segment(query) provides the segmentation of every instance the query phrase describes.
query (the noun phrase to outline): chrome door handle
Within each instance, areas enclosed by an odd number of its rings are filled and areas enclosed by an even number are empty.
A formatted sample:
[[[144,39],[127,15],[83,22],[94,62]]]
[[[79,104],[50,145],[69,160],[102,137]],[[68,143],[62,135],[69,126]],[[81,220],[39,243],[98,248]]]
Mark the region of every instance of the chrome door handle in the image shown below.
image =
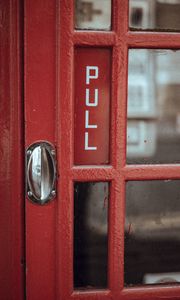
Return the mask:
[[[46,203],[55,198],[56,194],[56,153],[55,149],[53,145],[45,141],[41,141],[33,144],[29,146],[26,152],[26,173],[27,171],[26,182],[27,196],[31,201],[36,203],[42,205]]]

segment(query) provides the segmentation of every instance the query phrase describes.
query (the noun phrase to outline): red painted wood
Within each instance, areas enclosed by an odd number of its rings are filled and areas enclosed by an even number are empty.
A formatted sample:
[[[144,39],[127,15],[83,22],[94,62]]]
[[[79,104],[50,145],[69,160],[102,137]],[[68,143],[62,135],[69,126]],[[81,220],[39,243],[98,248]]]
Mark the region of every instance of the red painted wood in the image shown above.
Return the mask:
[[[22,102],[22,54],[21,50],[22,44],[22,21],[21,17],[20,1],[2,0],[0,3],[0,66],[1,70],[0,75],[0,162],[0,197],[1,201],[0,208],[0,298],[8,300],[22,300],[24,293],[24,251],[23,247],[24,243],[24,227],[23,220],[24,216],[23,201],[24,194],[23,167],[24,163],[23,158],[23,138],[22,123],[23,119]]]
[[[57,299],[69,299],[73,291],[73,183],[70,176],[70,172],[73,165],[73,116],[72,112],[73,102],[73,53],[74,55],[72,36],[73,38],[73,8],[74,2],[71,0],[66,1],[59,1],[58,14],[58,61],[58,80],[59,86],[57,98],[58,98],[58,116],[57,114],[58,122],[58,148],[59,150],[58,155],[60,180],[58,182],[59,199],[57,211],[57,224],[60,224],[57,228],[57,248],[58,256],[57,267],[58,271],[57,278]]]
[[[114,182],[112,182],[112,200],[111,198],[112,212],[110,206],[110,214],[111,212],[109,223],[113,225],[110,231],[110,236],[109,243],[112,250],[110,252],[110,282],[112,289],[114,299],[120,296],[120,292],[124,285],[124,224],[125,202],[125,182],[121,172],[126,162],[126,115],[127,107],[126,103],[127,95],[127,61],[128,57],[127,46],[124,42],[124,36],[128,29],[128,1],[117,1],[119,0],[113,2],[114,5],[113,10],[113,27],[118,37],[118,40],[113,48],[113,70],[112,83],[113,81],[112,89],[114,101],[113,116],[112,130],[111,132],[113,141],[111,150],[113,163],[117,173]]]
[[[104,181],[104,178],[106,178],[106,180],[110,180],[114,179],[117,175],[117,171],[111,166],[100,167],[98,166],[85,166],[81,167],[73,167],[70,174],[71,178],[75,181]]]
[[[124,289],[119,299],[132,300],[136,300],[140,299],[147,300],[158,300],[162,299],[175,300],[179,299],[180,295],[180,287],[177,285],[175,285],[171,284],[173,285],[164,286],[144,287],[140,287]]]
[[[134,47],[139,48],[175,48],[180,47],[179,33],[156,33],[128,32],[128,1],[120,0],[113,0],[113,32],[73,31],[74,5],[74,0],[52,1],[48,0],[35,2],[27,0],[26,5],[26,25],[25,29],[26,39],[26,120],[27,124],[26,145],[38,139],[48,139],[53,143],[57,142],[58,172],[59,177],[58,184],[58,199],[45,207],[38,207],[28,202],[26,211],[27,225],[27,299],[31,300],[42,299],[62,300],[73,299],[127,299],[178,299],[180,295],[180,288],[176,286],[136,288],[124,288],[124,225],[125,203],[125,184],[127,180],[166,179],[180,179],[179,165],[136,166],[136,165],[126,166],[126,136],[128,48]],[[74,114],[76,110],[74,99],[74,85],[80,74],[73,73],[77,70],[75,63],[77,52],[80,47],[83,53],[83,47],[95,51],[95,47],[101,48],[102,52],[106,46],[111,53],[112,68],[111,87],[110,140],[110,166],[74,166],[74,139],[79,136],[74,135]],[[78,291],[73,289],[73,185],[74,181],[109,181],[111,186],[109,208],[109,244],[108,273],[108,290]]]
[[[104,32],[93,31],[89,31],[87,35],[87,31],[75,31],[72,38],[73,38],[73,41],[74,45],[89,46],[112,46],[118,41],[118,37],[116,33],[114,32],[108,32],[104,31]]]
[[[171,179],[179,179],[180,177],[180,166],[178,165],[170,165],[172,164],[167,165],[163,164],[165,165],[140,165],[126,166],[122,171],[123,174],[126,180],[153,180],[158,179],[162,180]]]
[[[75,66],[74,75],[75,94],[74,99],[74,150],[74,163],[77,165],[94,165],[109,164],[109,138],[110,110],[111,106],[110,95],[111,89],[110,85],[111,71],[111,52],[109,49],[99,48],[95,48],[91,49],[87,48],[75,48],[74,62]]]
[[[51,0],[35,1],[27,0],[25,3],[25,117],[26,131],[25,142],[27,147],[32,143],[38,140],[46,140],[52,143],[56,146],[55,128],[56,112],[56,1]],[[42,207],[31,203],[26,198],[26,257],[27,261],[26,272],[26,300],[46,300],[55,299],[56,287],[55,274],[56,266],[55,227],[55,218],[56,200]]]
[[[98,290],[94,290],[90,292],[87,291],[82,293],[77,291],[73,293],[71,299],[77,300],[81,299],[86,300],[92,300],[96,299],[101,300],[112,299],[112,295],[111,291],[107,290],[101,290],[103,291]]]
[[[124,41],[132,48],[157,48],[161,49],[162,48],[173,49],[180,48],[180,33],[170,33],[146,32],[127,32],[124,36]]]

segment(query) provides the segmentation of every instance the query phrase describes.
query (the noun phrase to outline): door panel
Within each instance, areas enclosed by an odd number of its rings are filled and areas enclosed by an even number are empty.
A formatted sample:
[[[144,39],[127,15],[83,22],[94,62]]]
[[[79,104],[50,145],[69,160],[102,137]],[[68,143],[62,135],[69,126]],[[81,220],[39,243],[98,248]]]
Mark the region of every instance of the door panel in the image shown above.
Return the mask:
[[[0,203],[0,293],[0,298],[10,300],[21,300],[24,296],[24,249],[23,245],[24,239],[24,213],[23,200],[24,194],[23,157],[23,124],[22,79],[22,21],[21,17],[22,9],[20,1],[14,1],[2,0],[0,3],[0,90]]]
[[[126,70],[119,71],[122,61],[127,55],[126,49],[123,49],[120,57],[117,46],[113,50],[114,38],[114,32],[82,31],[74,31],[73,14],[74,16],[74,1],[60,2],[60,29],[59,33],[60,45],[64,45],[59,49],[60,57],[58,69],[60,76],[60,80],[59,107],[60,105],[59,118],[61,131],[63,138],[58,140],[59,144],[59,161],[60,179],[58,183],[58,189],[60,191],[60,205],[58,208],[58,216],[59,224],[63,224],[59,229],[59,233],[61,237],[58,241],[60,250],[58,267],[60,271],[58,279],[60,297],[63,299],[109,299],[117,290],[123,288],[123,272],[118,269],[123,259],[123,234],[124,221],[123,217],[124,205],[123,203],[124,187],[123,177],[119,176],[117,171],[120,165],[124,164],[125,160],[125,124],[122,118],[125,118],[126,105],[122,105],[124,97],[119,102],[119,95],[125,91],[118,87],[125,87],[126,83]],[[83,153],[83,165],[79,166],[75,165],[74,157],[76,138],[73,126],[75,117],[77,123],[77,117],[75,105],[76,97],[75,91],[82,88],[75,76],[80,70],[74,70],[74,60],[76,53],[76,49],[83,51],[83,46],[89,51],[97,49],[102,52],[104,48],[109,49],[112,63],[112,80],[107,88],[114,82],[111,90],[110,90],[112,102],[110,105],[110,140],[109,145],[110,153],[110,165],[89,163],[88,151]],[[74,288],[73,275],[73,247],[74,217],[73,194],[74,182],[86,182],[87,184],[91,182],[106,182],[110,183],[108,230],[108,244],[107,283],[106,288],[102,289],[87,287],[79,289]],[[120,5],[124,8],[126,6],[118,1],[115,5],[114,10]],[[85,82],[86,78],[82,76],[81,80]],[[117,148],[122,150],[117,155]],[[88,62],[92,65],[92,61],[87,59]],[[121,114],[121,123],[118,118]],[[83,98],[78,99],[83,103]],[[105,112],[101,109],[101,115]],[[117,24],[113,23],[116,29]],[[94,274],[95,278],[99,274]],[[77,68],[82,66],[75,65]],[[97,78],[97,87],[99,82]],[[62,239],[65,243],[61,243]]]
[[[146,49],[175,49],[180,48],[180,34],[150,32],[128,31],[128,1],[120,0],[112,0],[112,23],[107,30],[98,30],[75,30],[75,1],[57,0],[33,1],[27,0],[25,4],[25,110],[26,132],[26,147],[37,141],[48,141],[55,146],[57,153],[57,197],[51,202],[43,206],[35,205],[26,198],[26,246],[27,268],[27,300],[46,299],[90,299],[145,299],[152,300],[161,298],[174,299],[180,296],[180,287],[174,284],[168,285],[156,285],[148,289],[143,286],[125,287],[124,278],[124,242],[125,218],[126,186],[133,182],[179,179],[180,169],[178,164],[167,164],[163,161],[162,165],[154,164],[126,164],[127,95],[128,91],[128,51],[133,48]],[[97,277],[101,276],[100,271],[93,273],[94,277],[92,281],[87,280],[83,287],[81,282],[76,282],[76,274],[82,269],[77,270],[75,258],[81,259],[81,251],[75,247],[81,242],[76,240],[77,224],[85,227],[91,219],[83,221],[78,215],[80,201],[94,209],[93,200],[97,204],[94,194],[98,185],[105,183],[109,186],[108,205],[108,230],[105,234],[106,254],[107,261],[106,265],[107,275],[104,284],[90,284],[86,282],[96,282]],[[89,94],[82,93],[81,88],[89,89],[84,84],[90,85],[85,72],[85,67],[90,67],[93,73],[88,73],[89,78],[97,81],[92,83],[94,89],[99,82],[104,94],[107,107],[93,113],[90,109],[87,114],[84,102],[84,96],[89,106]],[[102,62],[98,67],[101,50],[107,52],[109,57],[105,57],[107,65],[102,84],[98,76]],[[93,130],[99,128],[94,119],[96,115],[104,123],[103,132],[98,139]],[[88,129],[92,134],[91,145],[82,139],[82,129]],[[76,187],[86,188],[86,193],[78,199]],[[83,52],[86,48],[86,54],[76,63],[77,51]],[[91,231],[91,237],[87,234],[82,235],[87,246],[89,239],[94,237]],[[102,152],[92,158],[98,147],[93,144],[95,141]],[[98,245],[97,226],[94,221],[93,227]],[[104,194],[100,193],[98,199],[105,203]],[[102,141],[107,141],[104,157]],[[89,53],[97,51],[94,59]],[[93,104],[97,104],[96,91]],[[77,102],[82,104],[77,110]],[[78,81],[82,69],[82,77]],[[84,116],[82,108],[85,108]]]
[[[34,142],[42,140],[47,141],[56,146],[56,88],[56,1],[31,1],[25,1],[25,115],[26,133],[25,140],[26,148]],[[56,251],[55,240],[55,211],[57,202],[53,201],[42,207],[34,204],[26,199],[26,255],[27,265],[26,274],[27,288],[26,286],[27,299],[55,299],[56,288],[55,287],[55,276],[56,264],[55,255]]]

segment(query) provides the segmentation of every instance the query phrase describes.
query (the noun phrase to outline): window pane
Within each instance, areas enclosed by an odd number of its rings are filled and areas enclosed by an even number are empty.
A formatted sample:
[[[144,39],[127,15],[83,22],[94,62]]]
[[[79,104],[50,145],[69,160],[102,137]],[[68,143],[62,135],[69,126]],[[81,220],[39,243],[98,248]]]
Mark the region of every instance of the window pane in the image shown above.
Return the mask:
[[[126,212],[125,235],[125,285],[150,284],[154,284],[180,282],[180,181],[176,180],[168,180],[164,181],[132,181],[127,183],[126,190]]]
[[[144,164],[180,163],[180,103],[179,99],[180,91],[180,51],[164,50],[138,49],[131,49],[129,52],[129,64],[128,87],[128,117],[127,140],[127,162],[130,163]]]
[[[133,29],[140,29],[145,30],[147,29],[163,31],[180,31],[180,17],[179,19],[180,11],[180,0],[130,0],[129,5],[130,5],[129,16],[129,26]]]
[[[88,289],[93,288],[106,288],[107,284],[108,240],[108,208],[109,188],[109,184],[106,182],[76,182],[74,188],[74,288],[84,288]]]
[[[75,28],[77,29],[106,30],[110,30],[111,28],[111,0],[76,0],[75,3]]]

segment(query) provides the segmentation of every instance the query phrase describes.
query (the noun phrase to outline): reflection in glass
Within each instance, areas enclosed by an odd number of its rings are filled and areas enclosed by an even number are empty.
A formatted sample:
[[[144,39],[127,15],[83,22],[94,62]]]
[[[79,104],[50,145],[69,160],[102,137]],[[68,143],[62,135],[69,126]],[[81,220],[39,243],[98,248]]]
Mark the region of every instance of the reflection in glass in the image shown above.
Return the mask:
[[[111,0],[76,0],[75,3],[75,28],[78,29],[99,30],[110,30],[111,28]]]
[[[108,208],[109,186],[108,182],[76,182],[74,188],[74,288],[84,288],[88,289],[93,288],[106,288],[107,284],[108,240]]]
[[[129,54],[128,94],[128,117],[127,140],[127,163],[143,164],[150,163],[154,164],[171,163],[180,163],[180,103],[179,99],[180,91],[180,51],[164,50],[138,49],[130,49]]]
[[[172,181],[171,180],[161,181],[132,181],[127,183],[126,190],[126,211],[125,234],[125,285],[150,284],[154,284],[180,282],[180,181],[176,180]]]
[[[164,31],[180,31],[180,17],[179,19],[180,11],[180,0],[130,0],[129,3],[130,7],[129,12],[129,25],[131,29],[140,30],[147,30],[145,29]]]

